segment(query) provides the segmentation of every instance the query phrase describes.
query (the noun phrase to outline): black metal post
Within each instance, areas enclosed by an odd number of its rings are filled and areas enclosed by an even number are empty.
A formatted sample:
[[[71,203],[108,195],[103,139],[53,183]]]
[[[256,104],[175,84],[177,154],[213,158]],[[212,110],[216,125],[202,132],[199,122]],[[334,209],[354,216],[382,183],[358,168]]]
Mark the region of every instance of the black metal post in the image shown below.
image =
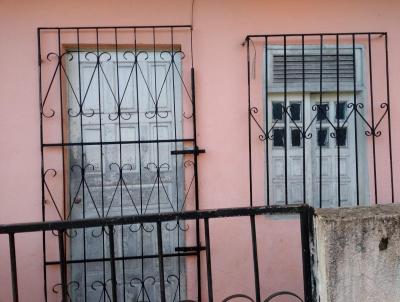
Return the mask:
[[[17,274],[16,257],[15,240],[14,233],[10,233],[9,236],[9,242],[10,256],[11,268],[12,280],[12,284],[13,302],[17,302],[19,301],[18,294],[18,283]]]
[[[261,300],[260,290],[259,271],[258,260],[257,241],[257,237],[256,228],[255,217],[256,216],[252,215],[250,216],[251,226],[252,246],[253,258],[254,272],[255,290],[256,298],[256,302],[260,302]]]
[[[109,229],[109,248],[110,256],[111,274],[112,290],[112,294],[113,302],[117,302],[117,285],[116,274],[115,259],[114,240],[114,226],[110,224]]]
[[[67,290],[67,283],[66,262],[65,250],[64,239],[64,230],[60,230],[59,232],[58,230],[59,253],[60,261],[60,275],[61,279],[62,297],[62,302],[67,302],[67,295],[68,297]]]
[[[304,302],[312,302],[312,273],[311,266],[312,268],[310,245],[313,233],[312,225],[313,225],[312,218],[313,220],[313,208],[309,207],[303,209],[300,213],[301,235],[302,252],[303,274],[304,298]]]
[[[157,222],[157,243],[158,249],[159,269],[160,288],[161,302],[166,302],[165,289],[164,270],[163,253],[162,235],[161,222]]]
[[[209,302],[213,302],[213,296],[212,277],[212,273],[210,245],[209,225],[209,220],[210,219],[206,218],[204,220],[205,234],[206,254],[207,271],[208,291],[208,300]]]

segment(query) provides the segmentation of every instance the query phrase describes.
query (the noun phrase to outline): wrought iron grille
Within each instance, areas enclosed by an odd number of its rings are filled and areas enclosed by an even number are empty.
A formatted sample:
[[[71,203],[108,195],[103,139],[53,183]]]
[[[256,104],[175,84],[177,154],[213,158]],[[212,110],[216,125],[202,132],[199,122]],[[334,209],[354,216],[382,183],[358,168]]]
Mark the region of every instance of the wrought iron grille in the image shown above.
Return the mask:
[[[5,225],[0,225],[0,234],[8,235],[10,252],[10,261],[13,301],[18,302],[21,282],[18,282],[16,241],[24,234],[31,234],[35,232],[53,233],[57,241],[53,248],[59,252],[53,255],[57,259],[57,263],[54,290],[56,296],[54,301],[85,301],[76,298],[82,284],[69,278],[68,270],[69,261],[66,252],[70,234],[82,229],[103,229],[110,244],[106,247],[109,255],[102,260],[109,270],[111,275],[105,281],[99,280],[93,284],[93,291],[98,293],[96,301],[123,301],[119,289],[122,280],[118,277],[122,269],[118,264],[125,260],[116,256],[116,229],[120,226],[134,226],[138,228],[144,225],[154,225],[157,236],[157,246],[158,254],[154,256],[158,264],[157,275],[131,279],[128,286],[136,290],[137,295],[129,301],[212,301],[232,301],[243,300],[255,302],[266,301],[274,301],[280,298],[288,298],[294,301],[307,302],[312,302],[311,269],[311,262],[309,241],[312,230],[312,221],[313,209],[305,205],[297,206],[273,206],[238,208],[148,214],[140,215],[83,219],[70,221],[69,220],[23,224]],[[265,216],[274,214],[297,215],[301,219],[299,223],[303,272],[303,294],[285,290],[272,293],[266,293],[264,284],[261,280],[269,282],[269,275],[266,280],[259,272],[265,270],[259,263],[263,256],[262,247],[266,239],[257,241],[260,235],[259,231],[265,222]],[[174,281],[180,277],[173,275],[168,275],[166,262],[172,255],[167,254],[163,245],[165,241],[163,228],[167,225],[177,221],[187,223],[201,221],[200,225],[204,236],[205,270],[205,277],[206,283],[203,289],[206,294],[204,298],[195,297],[195,291],[190,291],[187,297],[179,296],[179,285]],[[242,262],[248,262],[250,269],[244,274],[240,271],[243,284],[248,282],[252,283],[250,292],[241,292],[234,288],[228,288],[236,294],[223,295],[222,289],[228,281],[226,276],[216,281],[213,277],[221,277],[221,272],[215,271],[216,250],[211,247],[221,238],[213,237],[214,231],[219,227],[217,223],[227,220],[234,224],[244,222],[246,227],[241,229],[241,235],[242,240],[247,237],[251,238],[251,244],[244,249],[235,250],[235,256]],[[161,281],[154,296],[151,291],[158,277]],[[174,290],[172,295],[168,295],[168,286],[174,283]],[[226,247],[230,250],[231,246]]]
[[[248,118],[250,189],[251,204],[290,204],[307,203],[316,207],[337,207],[394,202],[392,147],[390,119],[390,103],[388,41],[387,32],[370,32],[366,33],[328,33],[304,34],[248,35],[245,42],[247,50]]]
[[[198,148],[196,137],[196,111],[191,26],[171,26],[111,27],[67,27],[38,29],[41,129],[42,171],[42,221],[117,217],[169,212],[175,213],[199,209],[197,156],[204,151]],[[200,275],[200,252],[199,221],[195,220],[191,226],[177,219],[174,223],[163,224],[162,231],[153,224],[124,225],[107,229],[103,227],[73,228],[59,233],[43,232],[45,300],[57,295],[59,285],[54,284],[54,268],[61,264],[63,273],[62,287],[65,300],[65,286],[77,287],[69,298],[75,301],[107,301],[106,292],[97,291],[97,287],[105,287],[109,279],[118,280],[117,294],[113,286],[113,297],[118,296],[118,301],[130,301],[135,297],[156,296],[157,287],[161,287],[165,301],[165,286],[168,295],[175,294],[181,300],[185,299],[187,281],[184,274],[187,264],[184,257],[195,257],[195,271]],[[158,273],[161,238],[164,238],[165,276]],[[59,239],[61,260],[53,260],[52,248]],[[139,295],[131,285],[137,281],[143,285]],[[117,261],[117,269],[106,262],[115,257]],[[143,287],[147,281],[153,284],[151,289]],[[197,296],[201,299],[201,287],[199,282]]]

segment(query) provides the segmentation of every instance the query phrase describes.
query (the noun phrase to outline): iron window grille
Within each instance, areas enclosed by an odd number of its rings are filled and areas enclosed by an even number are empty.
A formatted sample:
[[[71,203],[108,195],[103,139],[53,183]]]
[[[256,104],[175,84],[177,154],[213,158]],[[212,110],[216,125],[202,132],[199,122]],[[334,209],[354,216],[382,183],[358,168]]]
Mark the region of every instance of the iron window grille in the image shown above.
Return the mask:
[[[248,35],[245,41],[247,56],[249,165],[250,180],[249,193],[251,204],[282,204],[307,203],[316,207],[336,207],[394,202],[393,171],[391,131],[388,44],[388,33],[380,32],[361,33],[327,33],[303,34]]]

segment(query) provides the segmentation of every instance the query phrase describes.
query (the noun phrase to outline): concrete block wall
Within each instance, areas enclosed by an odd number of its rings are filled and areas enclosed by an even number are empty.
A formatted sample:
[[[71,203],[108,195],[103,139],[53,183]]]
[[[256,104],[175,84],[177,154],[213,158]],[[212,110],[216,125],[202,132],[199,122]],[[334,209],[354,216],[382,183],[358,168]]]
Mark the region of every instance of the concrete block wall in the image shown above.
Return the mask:
[[[313,275],[315,279],[315,291],[318,302],[400,302],[400,205],[378,205],[380,206],[333,209],[316,209],[314,219],[314,245],[313,252],[314,260]]]

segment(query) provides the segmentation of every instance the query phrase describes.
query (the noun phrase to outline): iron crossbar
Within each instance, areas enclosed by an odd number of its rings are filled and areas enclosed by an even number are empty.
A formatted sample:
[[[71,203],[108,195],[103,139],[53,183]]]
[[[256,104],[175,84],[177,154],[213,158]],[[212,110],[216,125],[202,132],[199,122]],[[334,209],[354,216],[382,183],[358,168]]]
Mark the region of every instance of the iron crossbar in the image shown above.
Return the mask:
[[[112,225],[136,224],[160,222],[179,220],[190,220],[216,218],[233,217],[257,215],[270,214],[300,214],[305,213],[312,208],[306,204],[296,205],[280,206],[276,205],[253,207],[244,207],[215,209],[180,212],[174,212],[154,214],[132,215],[114,217],[100,218],[91,218],[60,221],[52,221],[14,224],[4,224],[0,225],[0,234],[10,234],[42,231],[63,230],[78,228],[101,227]]]

